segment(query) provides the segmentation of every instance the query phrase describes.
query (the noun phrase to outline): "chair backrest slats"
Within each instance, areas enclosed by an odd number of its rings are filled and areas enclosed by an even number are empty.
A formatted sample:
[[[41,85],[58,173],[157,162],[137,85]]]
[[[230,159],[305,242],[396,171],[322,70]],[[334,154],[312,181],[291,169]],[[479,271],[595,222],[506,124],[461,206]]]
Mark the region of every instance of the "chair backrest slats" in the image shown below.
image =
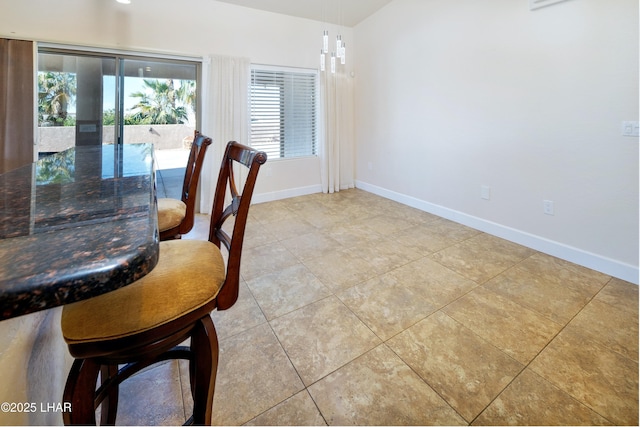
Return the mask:
[[[186,234],[192,229],[194,221],[194,215],[197,187],[206,153],[208,146],[212,144],[212,139],[202,135],[197,129],[194,133],[194,139],[191,148],[188,162],[185,171],[185,176],[183,182],[183,187],[181,197],[182,202],[186,204],[186,211],[185,218],[180,225],[179,234]]]
[[[234,141],[230,141],[227,145],[218,177],[211,216],[209,240],[218,246],[224,245],[229,252],[226,279],[217,297],[217,310],[224,310],[229,308],[234,304],[238,297],[241,255],[248,213],[260,166],[267,161],[267,154]],[[238,192],[238,186],[233,172],[234,164],[240,164],[248,168],[248,173],[242,188],[242,192]],[[231,237],[222,228],[226,220],[231,217],[235,218]],[[225,197],[229,192],[231,196],[230,204],[225,207]]]

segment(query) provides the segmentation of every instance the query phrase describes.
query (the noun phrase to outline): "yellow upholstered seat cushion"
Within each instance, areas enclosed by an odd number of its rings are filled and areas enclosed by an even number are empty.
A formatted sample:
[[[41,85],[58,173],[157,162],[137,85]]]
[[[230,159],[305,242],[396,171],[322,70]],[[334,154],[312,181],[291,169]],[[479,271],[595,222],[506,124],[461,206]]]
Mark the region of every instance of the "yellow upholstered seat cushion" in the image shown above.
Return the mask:
[[[169,198],[160,198],[157,200],[158,208],[158,228],[160,232],[176,227],[182,222],[186,214],[186,204],[180,200]]]
[[[201,307],[216,297],[225,279],[225,265],[219,248],[209,241],[191,240],[173,240],[160,243],[159,261],[155,268],[148,274],[132,284],[99,296],[64,306],[61,320],[63,335],[68,344],[105,340],[126,337],[159,326]]]

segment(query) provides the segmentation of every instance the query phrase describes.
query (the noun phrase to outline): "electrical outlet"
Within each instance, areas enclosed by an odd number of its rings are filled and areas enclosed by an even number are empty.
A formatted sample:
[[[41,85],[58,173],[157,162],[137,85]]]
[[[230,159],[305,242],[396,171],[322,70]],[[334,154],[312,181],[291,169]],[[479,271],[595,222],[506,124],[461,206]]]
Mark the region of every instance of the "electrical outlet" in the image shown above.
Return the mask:
[[[485,200],[490,200],[491,190],[492,189],[488,186],[485,185],[481,186],[481,198]]]
[[[625,136],[629,136],[636,137],[640,135],[640,122],[636,121],[623,121],[622,124],[622,135]]]
[[[554,202],[550,200],[544,200],[543,203],[543,210],[544,214],[549,215],[554,215]]]

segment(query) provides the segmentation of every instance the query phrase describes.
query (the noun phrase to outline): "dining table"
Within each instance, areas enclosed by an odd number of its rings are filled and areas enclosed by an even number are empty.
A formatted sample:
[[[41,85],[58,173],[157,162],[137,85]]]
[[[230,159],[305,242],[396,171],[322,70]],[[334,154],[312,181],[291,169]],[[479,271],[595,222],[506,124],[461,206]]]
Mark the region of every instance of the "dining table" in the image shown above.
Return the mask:
[[[159,242],[153,144],[109,144],[72,147],[64,151],[47,155],[30,164],[0,175],[0,320],[7,319],[87,299],[127,286],[151,271],[157,263],[159,255]]]

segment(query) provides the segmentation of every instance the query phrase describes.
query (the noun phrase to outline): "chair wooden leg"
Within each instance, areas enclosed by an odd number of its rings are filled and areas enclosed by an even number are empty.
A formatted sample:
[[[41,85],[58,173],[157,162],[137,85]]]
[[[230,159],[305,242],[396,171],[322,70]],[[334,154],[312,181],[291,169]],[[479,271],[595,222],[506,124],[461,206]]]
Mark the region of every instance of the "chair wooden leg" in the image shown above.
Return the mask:
[[[110,387],[106,397],[102,402],[101,407],[101,425],[115,425],[117,413],[119,390],[118,384],[115,384]],[[101,383],[103,384],[108,380],[116,376],[118,372],[118,365],[102,365],[100,372],[101,374]]]
[[[73,363],[72,367],[68,376],[63,396],[63,402],[71,402],[71,411],[67,411],[63,412],[63,421],[65,425],[96,425],[94,402],[96,385],[100,369],[100,365],[91,359],[76,359]]]
[[[190,365],[191,382],[194,405],[193,412],[193,423],[196,425],[211,425],[213,397],[214,393],[218,361],[218,354],[219,350],[217,336],[211,317],[207,315],[198,322],[191,338],[191,348],[194,354],[193,359]]]

